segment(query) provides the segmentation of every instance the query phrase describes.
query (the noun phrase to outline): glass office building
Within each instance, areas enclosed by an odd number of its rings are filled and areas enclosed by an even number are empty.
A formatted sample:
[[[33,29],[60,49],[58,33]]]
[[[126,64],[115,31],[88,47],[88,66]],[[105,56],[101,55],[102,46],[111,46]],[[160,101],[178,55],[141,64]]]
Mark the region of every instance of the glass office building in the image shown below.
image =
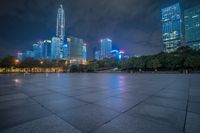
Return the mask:
[[[180,5],[180,3],[176,3],[176,4],[170,6],[162,9],[161,11],[162,15],[162,35],[164,47],[164,51],[167,52],[172,52],[176,50],[176,49],[182,45],[182,40],[183,36],[182,29],[182,13]]]
[[[56,36],[60,38],[62,42],[62,44],[63,44],[65,33],[65,13],[63,7],[63,5],[60,5],[59,9],[58,7],[57,19],[56,34]]]
[[[185,33],[186,45],[194,49],[200,49],[200,6],[198,6],[185,10],[184,14],[185,22]]]
[[[96,52],[95,50],[95,55],[94,59],[96,60],[100,60],[101,53],[98,49]]]
[[[34,58],[40,60],[38,59],[42,59],[42,45],[38,44],[33,44],[33,48]]]
[[[24,59],[23,54],[22,52],[18,52],[17,55],[17,59],[19,59],[21,61]]]
[[[44,42],[42,46],[44,46],[41,48],[43,48],[42,52],[43,50],[42,54],[43,52],[43,59],[51,59],[52,53],[51,49],[52,45],[51,44],[51,40],[44,40]]]
[[[63,59],[67,60],[68,58],[68,45],[66,44],[64,45],[63,46]]]
[[[84,44],[83,39],[82,39],[75,37],[68,37],[67,40],[68,47],[68,51],[69,57],[68,55],[71,64],[82,64],[83,60],[83,48]]]
[[[34,54],[33,51],[27,50],[24,54],[24,59],[29,58],[34,58]]]
[[[61,52],[61,46],[62,42],[61,39],[57,37],[53,37],[52,39],[52,43],[51,46],[52,44],[51,49],[51,54],[52,52],[51,57],[51,59],[55,59],[56,60],[61,59],[61,55],[62,57]]]
[[[108,58],[112,57],[111,56],[112,46],[112,40],[110,39],[102,39],[101,42],[101,59]]]
[[[83,52],[82,50],[83,54],[82,56],[84,57],[82,57],[83,59],[83,61],[87,61],[87,44],[85,42],[83,45],[83,50],[82,48]]]

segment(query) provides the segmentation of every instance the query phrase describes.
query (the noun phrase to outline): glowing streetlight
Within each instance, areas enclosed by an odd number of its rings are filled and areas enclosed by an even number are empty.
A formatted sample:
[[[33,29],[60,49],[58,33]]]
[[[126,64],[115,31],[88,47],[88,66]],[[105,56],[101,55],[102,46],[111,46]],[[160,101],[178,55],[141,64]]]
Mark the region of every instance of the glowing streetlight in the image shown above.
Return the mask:
[[[42,61],[40,61],[40,64],[43,65],[45,63]]]
[[[68,61],[65,61],[65,65],[68,65]]]
[[[21,62],[17,59],[15,61],[16,66],[17,65]]]

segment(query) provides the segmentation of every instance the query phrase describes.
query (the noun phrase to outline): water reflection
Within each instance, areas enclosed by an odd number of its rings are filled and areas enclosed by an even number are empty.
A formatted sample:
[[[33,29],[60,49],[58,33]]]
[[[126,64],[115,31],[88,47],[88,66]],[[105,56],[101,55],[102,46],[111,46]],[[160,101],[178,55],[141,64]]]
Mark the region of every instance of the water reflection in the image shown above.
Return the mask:
[[[46,77],[50,76],[48,75],[50,74],[46,73]]]
[[[60,77],[60,73],[57,73],[57,77]]]
[[[108,78],[111,79],[109,80],[108,81],[108,82],[112,87],[120,87],[125,85],[126,84],[126,80],[124,79],[126,79],[125,75],[115,75]],[[110,81],[112,81],[111,83],[111,85],[109,81],[112,80]]]
[[[128,83],[130,76],[129,76],[126,74],[69,74],[53,73],[55,74],[49,73],[47,73],[43,74],[24,74],[20,76],[13,78],[13,80],[16,86],[19,86],[30,85],[30,83],[32,83],[43,84],[41,85],[53,89],[60,88],[64,90],[71,89],[75,90],[76,89],[83,91],[86,91],[83,89],[87,88],[91,88],[89,89],[99,91],[107,90],[107,91],[111,90],[115,92],[123,92],[127,90],[126,84]]]
[[[21,84],[21,80],[17,78],[12,81],[14,81],[16,86],[19,86]]]

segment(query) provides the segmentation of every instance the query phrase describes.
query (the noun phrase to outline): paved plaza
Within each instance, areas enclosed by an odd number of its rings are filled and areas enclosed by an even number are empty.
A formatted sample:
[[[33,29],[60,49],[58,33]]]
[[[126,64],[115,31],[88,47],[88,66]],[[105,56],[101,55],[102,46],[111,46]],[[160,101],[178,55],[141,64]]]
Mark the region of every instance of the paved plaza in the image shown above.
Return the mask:
[[[105,74],[29,74],[25,75],[21,74],[11,74],[0,75],[0,132],[5,133],[81,133],[79,132],[87,133],[89,132],[93,133],[200,133],[200,74],[141,74]]]

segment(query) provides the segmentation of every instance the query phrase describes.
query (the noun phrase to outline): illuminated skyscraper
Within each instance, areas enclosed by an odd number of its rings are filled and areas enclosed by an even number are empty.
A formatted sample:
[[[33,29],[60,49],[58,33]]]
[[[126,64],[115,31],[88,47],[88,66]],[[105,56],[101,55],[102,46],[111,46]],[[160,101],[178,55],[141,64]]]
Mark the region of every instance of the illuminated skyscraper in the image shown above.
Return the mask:
[[[69,37],[67,38],[68,50],[70,51],[68,51],[70,63],[73,64],[82,64],[83,60],[83,48],[84,44],[83,39],[82,39],[75,37]]]
[[[176,50],[177,48],[181,46],[183,37],[182,28],[182,13],[181,8],[179,3],[177,3],[175,4],[170,6],[162,9],[161,11],[162,13],[162,35],[164,47],[164,51],[167,52],[172,52]]]
[[[68,59],[68,45],[66,44],[62,46],[64,47],[62,48],[63,50],[63,59]]]
[[[18,52],[17,55],[17,60],[18,58],[21,62],[23,59],[23,53],[22,52]]]
[[[64,41],[65,31],[65,15],[64,10],[62,5],[60,5],[59,9],[58,7],[57,20],[56,35],[57,37],[61,38],[62,41]]]
[[[85,42],[83,45],[83,50],[82,48],[83,52],[82,50],[83,54],[83,58],[82,56],[84,62],[85,61],[87,60],[87,44]]]
[[[61,59],[61,49],[62,45],[61,47],[62,44],[61,39],[57,37],[53,37],[52,40],[51,47],[51,51],[52,55],[51,53],[51,59],[57,59],[55,60],[60,59]]]
[[[43,46],[43,53],[42,51],[43,55],[43,58],[46,59],[51,59],[52,53],[51,49],[52,45],[51,40],[44,40],[44,42],[42,46]]]
[[[27,50],[24,54],[24,59],[29,58],[34,58],[34,54],[33,51]]]
[[[108,58],[112,57],[111,56],[112,46],[112,40],[108,39],[102,39],[101,42],[101,59]]]
[[[125,51],[123,50],[113,50],[111,51],[112,57],[113,58],[120,60],[124,58],[125,56]]]
[[[96,60],[100,60],[100,51],[98,50],[94,52],[96,53],[95,54],[94,59]]]
[[[185,37],[187,46],[188,46],[194,49],[200,49],[200,6],[198,6],[185,10]]]
[[[42,59],[42,45],[35,43],[37,44],[33,44],[33,48],[34,58],[37,59]]]

